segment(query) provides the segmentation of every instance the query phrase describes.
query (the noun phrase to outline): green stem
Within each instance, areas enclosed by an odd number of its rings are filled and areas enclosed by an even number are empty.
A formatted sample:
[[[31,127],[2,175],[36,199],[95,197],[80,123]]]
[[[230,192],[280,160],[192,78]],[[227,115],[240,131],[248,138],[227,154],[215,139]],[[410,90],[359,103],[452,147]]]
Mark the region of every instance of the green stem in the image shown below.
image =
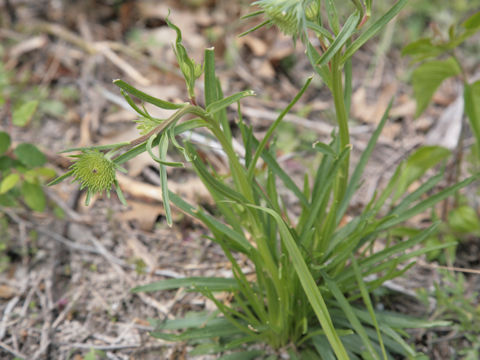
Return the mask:
[[[348,124],[348,115],[344,99],[344,96],[342,80],[342,68],[340,64],[341,56],[339,52],[332,60],[331,64],[332,66],[331,70],[332,76],[332,93],[334,100],[337,121],[339,126],[340,150],[341,151],[350,144],[350,140]],[[338,197],[336,197],[340,203],[343,198],[345,193],[348,181],[349,161],[349,154],[347,154],[347,158],[341,170],[341,174],[337,185],[338,193]]]

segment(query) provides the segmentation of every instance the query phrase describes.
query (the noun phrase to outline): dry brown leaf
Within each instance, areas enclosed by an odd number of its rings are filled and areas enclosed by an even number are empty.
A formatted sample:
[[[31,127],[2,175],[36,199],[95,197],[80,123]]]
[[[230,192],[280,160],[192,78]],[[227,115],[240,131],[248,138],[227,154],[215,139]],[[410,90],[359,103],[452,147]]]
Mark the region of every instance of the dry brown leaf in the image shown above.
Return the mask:
[[[246,36],[238,39],[239,45],[245,45],[251,50],[254,55],[259,57],[264,56],[267,52],[268,51],[268,47],[266,43],[262,40],[257,37],[253,36]]]
[[[355,91],[352,97],[352,113],[354,117],[366,123],[375,124],[375,125],[379,123],[387,107],[390,100],[396,91],[397,87],[396,83],[392,83],[383,88],[373,104],[369,104],[367,97],[367,91],[365,87],[361,87]]]
[[[288,56],[293,54],[295,50],[293,45],[292,40],[284,35],[279,35],[270,50],[268,51],[267,56],[271,61],[278,61],[283,59]]]
[[[162,205],[158,204],[150,204],[143,202],[129,200],[128,202],[129,210],[120,213],[119,216],[123,222],[135,221],[138,224],[139,228],[145,231],[152,231],[159,215],[164,215],[164,209]]]
[[[12,298],[17,294],[17,290],[14,288],[8,285],[0,285],[0,298],[3,299],[7,299],[7,300]]]
[[[193,204],[197,204],[200,202],[211,202],[211,198],[208,191],[199,178],[193,178],[183,183],[177,183],[169,180],[169,189],[188,201]],[[117,178],[121,188],[124,192],[129,194],[134,197],[158,201],[162,202],[161,188],[160,186],[152,185],[141,182],[122,174],[117,174]]]

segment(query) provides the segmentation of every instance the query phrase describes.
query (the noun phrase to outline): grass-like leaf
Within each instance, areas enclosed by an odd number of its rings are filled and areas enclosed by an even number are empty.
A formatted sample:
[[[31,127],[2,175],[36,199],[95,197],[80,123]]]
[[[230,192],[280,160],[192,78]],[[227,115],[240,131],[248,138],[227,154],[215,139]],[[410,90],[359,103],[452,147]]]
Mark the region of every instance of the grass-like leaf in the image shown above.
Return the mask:
[[[233,291],[237,289],[238,287],[237,281],[233,278],[198,277],[187,277],[189,278],[172,279],[168,279],[153,283],[136,287],[130,291],[134,293],[143,292],[152,292],[176,289],[183,287],[189,290],[194,290],[198,288],[205,288],[212,292]]]
[[[291,259],[293,265],[307,297],[335,353],[339,359],[349,359],[346,351],[334,327],[324,300],[312,276],[298,247],[289,230],[281,218],[277,213],[270,209],[258,206],[247,205],[265,212],[272,216],[275,220],[278,226],[282,241]]]
[[[338,34],[334,41],[328,48],[325,52],[318,60],[316,64],[320,67],[327,64],[338,51],[342,48],[354,33],[360,17],[360,12],[356,11],[348,18],[344,25],[342,29]]]
[[[327,286],[334,296],[338,303],[340,307],[349,321],[352,327],[357,333],[360,337],[363,343],[370,354],[374,359],[379,359],[378,355],[371,343],[366,332],[364,327],[356,315],[348,301],[338,286],[336,281],[331,278],[324,272],[320,270],[320,273],[325,281]]]
[[[403,7],[407,4],[408,0],[398,0],[392,8],[386,13],[376,21],[357,38],[346,50],[342,57],[341,64],[345,63],[356,51],[375,35],[389,22],[400,12]]]
[[[215,114],[214,113],[223,109],[245,97],[249,96],[253,96],[256,94],[251,90],[244,90],[246,91],[239,92],[232,95],[228,97],[215,101],[208,106],[206,107],[206,111],[211,114]]]
[[[149,103],[158,107],[169,110],[174,110],[179,109],[188,104],[185,103],[181,104],[177,104],[166,101],[156,98],[141,91],[137,89],[131,85],[120,79],[117,79],[112,82],[126,92],[136,97],[141,100]]]

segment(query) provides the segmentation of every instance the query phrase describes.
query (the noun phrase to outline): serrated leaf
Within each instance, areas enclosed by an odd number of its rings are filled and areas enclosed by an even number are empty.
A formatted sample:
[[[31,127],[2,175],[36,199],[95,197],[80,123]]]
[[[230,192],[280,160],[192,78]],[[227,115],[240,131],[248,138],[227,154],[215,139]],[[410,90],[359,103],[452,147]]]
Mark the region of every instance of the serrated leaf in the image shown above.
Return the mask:
[[[0,155],[6,152],[9,148],[11,143],[11,139],[8,133],[1,131],[0,132]]]
[[[22,127],[26,125],[31,119],[37,108],[38,104],[38,100],[31,100],[21,105],[15,109],[13,110],[12,117],[12,122],[14,125]]]
[[[42,188],[40,185],[27,182],[24,182],[22,186],[21,191],[23,198],[25,202],[32,210],[40,212],[44,211],[46,204],[46,198]]]
[[[16,173],[12,173],[5,177],[0,184],[0,194],[3,194],[7,192],[13,188],[18,182],[20,178],[20,175]]]
[[[461,73],[461,69],[457,63],[452,57],[445,60],[433,60],[424,63],[415,69],[412,76],[413,87],[415,98],[417,103],[417,107],[415,116],[418,117],[425,110],[437,88],[440,86],[443,81],[450,77],[456,76]]]
[[[28,143],[22,143],[17,146],[14,151],[15,155],[17,156],[18,160],[28,167],[34,167],[41,166],[45,164],[47,160],[45,156],[35,145]]]

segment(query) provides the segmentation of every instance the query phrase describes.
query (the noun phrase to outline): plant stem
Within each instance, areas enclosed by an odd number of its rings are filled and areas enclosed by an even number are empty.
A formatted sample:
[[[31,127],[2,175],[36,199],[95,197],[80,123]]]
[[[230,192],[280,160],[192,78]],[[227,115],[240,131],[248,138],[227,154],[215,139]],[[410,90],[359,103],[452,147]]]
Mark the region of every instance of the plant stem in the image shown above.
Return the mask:
[[[350,140],[348,124],[348,116],[344,98],[342,79],[342,68],[340,64],[341,54],[339,53],[334,56],[331,63],[332,83],[332,93],[334,100],[336,115],[339,128],[340,146],[340,151],[350,144]],[[347,158],[342,168],[337,187],[338,191],[338,197],[336,197],[340,203],[343,198],[347,187],[349,166],[349,154],[347,154]]]

